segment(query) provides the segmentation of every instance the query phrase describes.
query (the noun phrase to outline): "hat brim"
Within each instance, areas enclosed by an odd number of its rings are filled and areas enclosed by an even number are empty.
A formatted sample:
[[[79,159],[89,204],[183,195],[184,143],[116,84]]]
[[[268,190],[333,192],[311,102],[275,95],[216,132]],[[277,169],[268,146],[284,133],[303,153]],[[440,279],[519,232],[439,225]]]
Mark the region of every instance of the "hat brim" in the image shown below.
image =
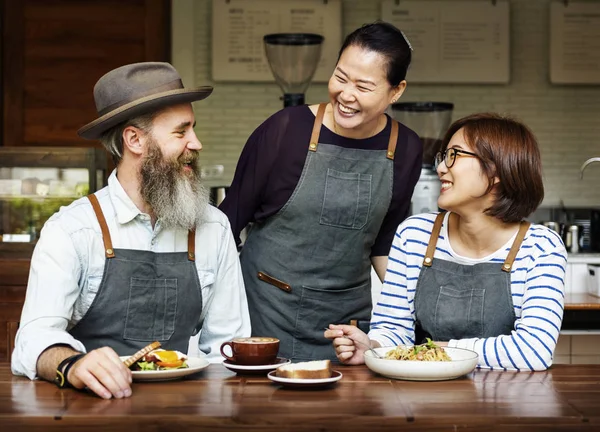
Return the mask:
[[[79,129],[77,133],[80,137],[87,139],[99,139],[104,132],[117,125],[123,122],[141,115],[164,108],[164,107],[201,100],[209,96],[213,92],[213,87],[208,86],[191,89],[177,89],[155,94],[135,100],[103,115]]]

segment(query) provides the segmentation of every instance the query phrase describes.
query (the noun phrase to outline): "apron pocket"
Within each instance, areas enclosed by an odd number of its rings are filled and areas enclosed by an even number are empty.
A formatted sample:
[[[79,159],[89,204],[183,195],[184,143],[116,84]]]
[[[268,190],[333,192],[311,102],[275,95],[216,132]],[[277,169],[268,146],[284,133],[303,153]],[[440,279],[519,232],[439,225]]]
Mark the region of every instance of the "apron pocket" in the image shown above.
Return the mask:
[[[442,341],[447,341],[451,339],[460,339],[465,338],[480,337],[483,332],[484,299],[485,293],[485,289],[457,289],[446,286],[441,286],[435,310],[435,339]]]
[[[341,290],[333,289],[318,289],[306,286],[302,286],[302,293],[296,321],[293,356],[300,358],[315,358],[314,345],[331,345],[331,342],[323,337],[324,328],[331,324],[348,324],[351,319],[369,320],[371,316],[371,298],[370,281],[355,287]]]
[[[327,173],[323,202],[320,220],[320,224],[337,227],[354,229],[358,230],[364,227],[368,219],[370,209],[372,176],[370,174],[352,173],[341,172],[328,168]]]
[[[177,278],[147,279],[131,278],[124,334],[124,339],[143,341],[162,341],[169,340],[174,333],[177,307]]]

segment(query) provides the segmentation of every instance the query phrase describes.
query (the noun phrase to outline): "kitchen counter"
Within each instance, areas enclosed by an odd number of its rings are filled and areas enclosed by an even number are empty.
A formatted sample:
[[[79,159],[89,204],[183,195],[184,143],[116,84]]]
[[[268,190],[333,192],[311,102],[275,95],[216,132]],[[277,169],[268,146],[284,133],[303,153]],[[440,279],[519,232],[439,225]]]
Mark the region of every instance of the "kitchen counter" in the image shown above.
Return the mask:
[[[261,376],[238,376],[219,365],[211,365],[206,370],[180,381],[133,383],[133,396],[118,400],[104,400],[89,394],[70,389],[60,390],[50,383],[11,376],[9,364],[0,364],[0,422],[4,430],[31,429],[70,431],[88,430],[147,431],[187,430],[193,428],[223,431],[307,431],[446,430],[528,431],[561,430],[595,431],[600,429],[600,365],[556,365],[546,372],[506,372],[477,370],[465,377],[450,381],[432,382],[413,382],[392,380],[374,374],[364,366],[334,366],[344,374],[338,383],[324,389],[302,390],[285,389]]]

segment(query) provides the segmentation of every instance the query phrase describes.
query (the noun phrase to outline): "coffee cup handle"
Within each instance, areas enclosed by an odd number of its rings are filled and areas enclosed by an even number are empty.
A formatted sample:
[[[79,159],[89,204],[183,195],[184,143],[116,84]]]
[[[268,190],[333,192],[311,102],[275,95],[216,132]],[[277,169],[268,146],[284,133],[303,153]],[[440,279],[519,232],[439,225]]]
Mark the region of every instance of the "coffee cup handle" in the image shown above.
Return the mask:
[[[234,362],[236,361],[233,348],[233,345],[231,341],[229,341],[223,343],[220,348],[220,351],[223,357],[232,362]],[[232,356],[227,355],[224,351],[224,347],[226,346],[229,346],[231,350],[232,354]]]

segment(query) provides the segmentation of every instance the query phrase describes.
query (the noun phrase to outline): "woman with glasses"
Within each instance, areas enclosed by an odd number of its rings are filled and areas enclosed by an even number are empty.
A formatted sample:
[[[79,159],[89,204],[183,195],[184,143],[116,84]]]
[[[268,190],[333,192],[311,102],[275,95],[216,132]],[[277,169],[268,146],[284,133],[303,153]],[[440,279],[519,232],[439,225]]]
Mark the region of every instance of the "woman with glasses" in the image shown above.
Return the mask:
[[[364,343],[372,347],[421,344],[427,336],[440,345],[470,349],[479,354],[479,367],[504,370],[546,370],[551,364],[563,316],[564,282],[567,255],[559,234],[541,225],[531,224],[525,220],[541,203],[543,195],[540,152],[535,137],[525,125],[509,118],[487,113],[471,115],[456,121],[446,133],[441,151],[436,157],[437,172],[441,181],[441,192],[437,204],[444,212],[411,216],[399,226],[393,242],[382,292],[371,318],[371,329],[368,336],[353,326],[331,325],[324,335],[332,340],[339,360],[349,364],[363,363]]]

